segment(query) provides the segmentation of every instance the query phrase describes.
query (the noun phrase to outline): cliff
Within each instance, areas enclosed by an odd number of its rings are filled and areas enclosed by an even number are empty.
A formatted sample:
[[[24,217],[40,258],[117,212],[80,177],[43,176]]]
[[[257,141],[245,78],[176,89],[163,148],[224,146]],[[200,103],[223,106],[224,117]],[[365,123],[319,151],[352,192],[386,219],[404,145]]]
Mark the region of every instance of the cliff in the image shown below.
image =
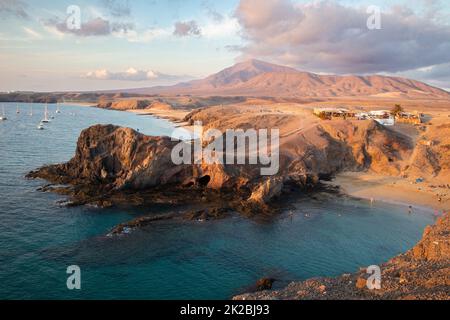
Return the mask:
[[[335,278],[318,278],[300,282],[294,282],[284,289],[276,291],[266,291],[250,294],[244,294],[233,298],[237,300],[345,300],[363,299],[368,300],[412,300],[439,299],[446,300],[450,299],[450,212],[437,221],[436,225],[427,227],[424,233],[423,238],[415,247],[406,253],[398,256],[381,266],[381,290],[369,290],[366,285],[368,276],[365,267],[355,274],[348,274]]]
[[[52,186],[47,189],[71,195],[73,204],[93,203],[101,206],[131,203],[139,198],[138,203],[151,202],[157,192],[178,192],[177,198],[185,196],[187,202],[196,197],[205,198],[220,195],[234,210],[251,214],[256,214],[269,210],[268,205],[286,190],[293,186],[303,189],[315,186],[320,179],[344,170],[363,170],[388,171],[398,175],[401,169],[400,162],[411,154],[413,148],[407,138],[372,121],[338,121],[325,124],[318,123],[304,130],[291,132],[292,127],[297,128],[299,119],[294,116],[273,114],[264,116],[254,115],[250,122],[255,129],[267,127],[281,128],[279,172],[272,176],[261,176],[261,165],[231,165],[215,164],[175,165],[171,159],[172,148],[179,143],[167,137],[149,137],[128,128],[98,125],[87,129],[81,133],[74,158],[67,163],[47,166],[28,174],[28,178],[42,178],[56,184],[70,185],[64,188]],[[205,121],[206,128],[216,123],[219,130],[227,128],[228,122],[215,123]],[[248,128],[250,123],[241,121],[235,128]],[[196,117],[202,117],[202,112],[196,113]]]

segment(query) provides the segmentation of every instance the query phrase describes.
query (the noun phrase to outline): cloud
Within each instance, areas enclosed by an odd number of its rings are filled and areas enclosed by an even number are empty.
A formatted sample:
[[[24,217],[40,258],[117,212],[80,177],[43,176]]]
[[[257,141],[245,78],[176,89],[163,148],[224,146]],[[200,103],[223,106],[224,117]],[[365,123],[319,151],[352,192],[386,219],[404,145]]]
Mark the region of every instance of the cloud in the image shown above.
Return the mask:
[[[398,74],[405,77],[417,79],[431,84],[438,87],[445,88],[450,91],[450,63],[445,63],[444,64],[436,65],[417,69]]]
[[[99,80],[109,80],[132,81],[162,81],[175,81],[179,79],[184,79],[187,77],[183,77],[168,75],[150,70],[139,70],[134,68],[130,68],[124,72],[114,72],[104,69],[89,72],[83,77],[85,78]]]
[[[34,39],[42,39],[42,35],[34,30],[30,28],[26,27],[23,27],[23,29],[27,35]]]
[[[131,14],[131,8],[130,4],[128,0],[102,0],[102,3],[105,8],[108,9],[109,13],[114,17],[129,17]]]
[[[228,16],[223,16],[220,22],[214,21],[207,23],[201,27],[201,35],[210,38],[226,37],[238,35],[241,29],[239,23],[236,18],[232,18]]]
[[[195,36],[200,36],[201,34],[201,30],[198,25],[197,22],[192,20],[193,21],[181,22],[176,22],[175,25],[175,29],[173,33],[173,35],[180,37]]]
[[[212,20],[219,23],[224,19],[224,15],[223,15],[214,8],[213,4],[208,1],[204,0],[202,3],[202,5],[206,11],[207,15],[211,18],[214,19]]]
[[[130,23],[117,22],[111,23],[110,21],[100,17],[97,17],[81,24],[81,29],[76,29],[68,28],[66,21],[64,21],[58,18],[54,18],[44,21],[44,26],[48,28],[53,28],[60,34],[71,34],[82,37],[99,36],[105,36],[109,35],[113,33],[126,33],[134,29],[134,24]]]
[[[305,70],[319,72],[348,73],[399,72],[450,62],[450,26],[434,18],[431,11],[423,16],[404,6],[395,6],[381,13],[381,30],[370,30],[366,27],[369,16],[366,11],[367,7],[351,7],[330,1],[316,1],[308,3],[298,3],[291,0],[241,0],[234,14],[242,28],[241,34],[246,43],[241,49],[242,58],[254,57],[290,65]]]
[[[113,35],[118,38],[126,39],[128,41],[132,43],[147,43],[157,39],[162,39],[160,38],[168,37],[172,35],[172,31],[170,29],[154,28],[152,29],[148,29],[143,31],[129,30],[118,30],[113,32]]]
[[[26,10],[26,5],[27,4],[20,0],[0,0],[0,13],[8,15],[12,15],[21,18],[25,19],[29,18],[29,15]]]

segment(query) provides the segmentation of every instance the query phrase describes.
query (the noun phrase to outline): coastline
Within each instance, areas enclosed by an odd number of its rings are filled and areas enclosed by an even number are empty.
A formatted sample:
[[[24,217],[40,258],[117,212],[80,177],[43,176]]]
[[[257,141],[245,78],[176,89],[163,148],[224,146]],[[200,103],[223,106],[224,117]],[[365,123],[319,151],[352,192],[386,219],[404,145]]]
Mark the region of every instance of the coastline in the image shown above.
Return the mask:
[[[412,178],[405,178],[383,175],[367,172],[344,172],[336,175],[333,180],[324,184],[339,188],[347,195],[357,198],[378,202],[383,202],[407,207],[411,206],[413,207],[431,210],[435,212],[443,212],[450,211],[450,189],[444,189],[437,187],[431,189],[430,182],[426,181],[422,183],[415,183]],[[149,108],[147,109],[127,109],[123,111],[143,116],[149,115],[153,117],[170,121],[177,127],[193,132],[193,126],[184,120],[190,111],[185,110]],[[66,102],[65,105],[75,105],[89,107],[98,107],[87,102],[71,103]],[[440,197],[441,201],[437,201]]]
[[[404,178],[367,172],[343,172],[338,174],[331,182],[323,182],[326,184],[334,187],[338,187],[346,195],[370,201],[383,202],[401,206],[425,209],[440,213],[450,211],[450,189],[445,189],[437,187],[431,188],[431,181],[426,181],[419,183],[415,183],[412,178]],[[170,121],[176,126],[183,128],[192,132],[194,127],[183,121],[190,111],[151,108],[143,110],[125,110],[129,112],[140,115],[149,115]]]
[[[175,127],[182,128],[189,131],[189,132],[193,133],[194,128],[188,122],[184,121],[185,117],[190,113],[190,111],[178,110],[172,110],[150,109],[139,109],[137,110],[129,109],[124,111],[128,112],[142,116],[152,116],[156,118],[170,121]]]
[[[425,182],[416,184],[409,179],[405,179],[397,177],[387,176],[364,172],[345,172],[337,175],[332,182],[326,182],[326,184],[338,187],[347,195],[358,198],[395,204],[415,207],[426,208],[440,212],[446,212],[450,210],[450,190],[439,188],[431,188],[429,183]],[[441,201],[437,201],[440,197]]]
[[[448,199],[447,197],[444,202],[438,202],[436,198],[436,193],[428,189],[430,184],[426,182],[416,183],[412,182],[412,178],[404,179],[396,177],[376,175],[369,172],[361,173],[345,173],[339,174],[331,184],[338,186],[347,194],[355,197],[368,199],[372,198],[376,201],[381,201],[399,203],[407,205],[424,206],[428,208],[438,208],[442,210],[447,209]],[[142,115],[150,115],[155,116],[154,112],[149,112],[149,110],[131,110],[132,113]],[[320,291],[323,286],[330,287],[334,286],[333,282],[316,282]],[[169,110],[159,113],[168,116],[175,116],[172,111]],[[355,278],[351,280],[357,283],[362,274],[358,274]],[[429,275],[429,270],[421,271]],[[354,288],[354,286],[348,288],[349,292]],[[342,283],[338,283],[335,287],[339,287]],[[300,286],[298,292],[304,288]],[[95,139],[88,139],[89,142]],[[245,295],[243,299],[248,299]],[[170,118],[166,120],[173,121]],[[343,279],[348,282],[347,278]],[[180,120],[181,116],[177,118]],[[86,148],[79,148],[83,150]],[[247,297],[252,299],[253,297]]]
[[[72,106],[89,107],[96,107],[96,105],[95,103],[81,102],[64,102],[62,103],[58,103],[62,106],[66,105],[67,106]]]

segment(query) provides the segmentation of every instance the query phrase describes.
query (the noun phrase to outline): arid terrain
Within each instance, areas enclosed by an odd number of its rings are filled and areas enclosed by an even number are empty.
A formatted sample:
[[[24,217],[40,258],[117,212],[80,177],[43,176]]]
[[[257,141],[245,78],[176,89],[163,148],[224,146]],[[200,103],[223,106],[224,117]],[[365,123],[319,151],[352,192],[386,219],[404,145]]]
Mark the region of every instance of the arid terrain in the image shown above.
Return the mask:
[[[207,129],[217,129],[223,133],[228,129],[280,129],[280,167],[275,175],[261,176],[261,165],[210,164],[206,163],[175,165],[169,158],[177,142],[167,137],[148,137],[131,129],[112,126],[94,126],[81,133],[74,158],[68,163],[46,166],[28,174],[28,178],[42,178],[51,182],[42,189],[70,196],[70,205],[93,204],[102,207],[127,204],[139,205],[156,203],[200,205],[199,209],[184,212],[182,219],[221,219],[232,211],[251,217],[277,214],[279,198],[286,194],[302,192],[326,185],[356,197],[402,204],[410,208],[425,207],[433,209],[436,216],[445,215],[450,209],[450,93],[412,80],[382,77],[341,77],[316,76],[252,60],[225,70],[204,80],[183,85],[180,93],[202,93],[206,95],[169,95],[170,91],[180,87],[157,88],[159,93],[152,96],[140,91],[121,95],[104,94],[98,97],[97,107],[131,112],[169,119],[188,129],[199,122]],[[279,299],[352,298],[383,299],[428,298],[448,299],[449,238],[448,214],[434,228],[427,230],[423,241],[413,251],[395,258],[384,266],[383,275],[388,286],[381,291],[369,292],[361,286],[364,271],[334,279],[322,279],[293,284],[284,290],[242,296],[238,299]],[[313,109],[319,107],[339,107],[360,112],[374,110],[392,110],[397,104],[407,111],[422,115],[420,124],[398,123],[394,126],[384,126],[374,120],[342,119],[321,119],[313,114]],[[109,235],[114,235],[150,224],[157,220],[180,218],[171,216],[143,217],[117,226]],[[276,87],[282,87],[281,95],[272,94]],[[219,93],[225,96],[210,96],[206,93]],[[300,94],[286,97],[293,90]],[[263,97],[260,92],[265,92],[272,97]],[[239,92],[243,96],[232,96]]]
[[[449,98],[449,93],[443,90],[435,88],[418,81],[395,77],[389,77],[377,75],[365,76],[352,76],[320,75],[306,72],[257,60],[249,60],[233,66],[201,80],[197,80],[168,87],[159,87],[130,90],[126,92],[142,94],[162,94],[167,95],[182,94],[211,96],[215,95],[230,96],[259,96],[301,98],[312,98],[358,96],[416,98]]]

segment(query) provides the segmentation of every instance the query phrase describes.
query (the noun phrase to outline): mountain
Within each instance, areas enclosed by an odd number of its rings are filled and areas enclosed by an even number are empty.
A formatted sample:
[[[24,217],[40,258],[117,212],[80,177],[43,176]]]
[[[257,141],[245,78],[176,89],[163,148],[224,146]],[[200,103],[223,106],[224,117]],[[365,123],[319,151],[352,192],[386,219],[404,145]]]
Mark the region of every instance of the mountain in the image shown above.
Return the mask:
[[[182,83],[172,86],[147,88],[126,90],[125,92],[143,94],[190,94],[194,95],[259,96],[292,97],[337,97],[360,96],[370,96],[390,98],[417,98],[450,99],[450,93],[441,89],[431,86],[419,81],[396,77],[390,77],[378,75],[363,76],[347,75],[349,76],[322,75],[306,72],[302,72],[292,68],[277,65],[257,60],[249,60],[235,65],[203,79]]]

